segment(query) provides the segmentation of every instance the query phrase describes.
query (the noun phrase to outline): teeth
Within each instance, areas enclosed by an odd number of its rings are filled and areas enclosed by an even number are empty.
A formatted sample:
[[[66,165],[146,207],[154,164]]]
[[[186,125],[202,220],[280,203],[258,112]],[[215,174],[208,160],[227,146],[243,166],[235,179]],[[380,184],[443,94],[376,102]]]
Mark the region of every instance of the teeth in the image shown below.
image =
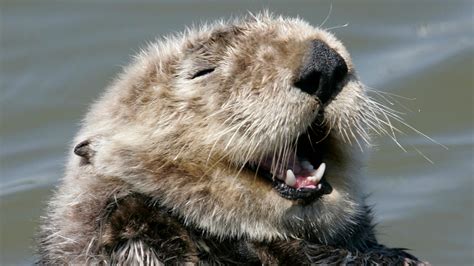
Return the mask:
[[[318,184],[316,188],[317,190],[318,188],[318,190],[322,188],[322,184]]]
[[[290,169],[288,169],[286,174],[286,178],[285,181],[286,185],[291,186],[293,187],[296,183],[296,178],[292,170]]]
[[[314,170],[314,168],[312,164],[308,161],[305,160],[300,163],[302,167],[303,168],[310,171]]]
[[[321,163],[321,164],[316,171],[315,176],[320,180],[323,176],[325,172],[326,166],[326,164],[325,163]]]
[[[317,170],[312,173],[312,176],[309,176],[308,179],[316,183],[319,183],[323,176],[325,172],[326,167],[325,163],[321,163],[321,164]]]
[[[307,179],[315,183],[319,183],[321,179],[322,178],[318,178],[315,174],[312,176],[307,177]]]

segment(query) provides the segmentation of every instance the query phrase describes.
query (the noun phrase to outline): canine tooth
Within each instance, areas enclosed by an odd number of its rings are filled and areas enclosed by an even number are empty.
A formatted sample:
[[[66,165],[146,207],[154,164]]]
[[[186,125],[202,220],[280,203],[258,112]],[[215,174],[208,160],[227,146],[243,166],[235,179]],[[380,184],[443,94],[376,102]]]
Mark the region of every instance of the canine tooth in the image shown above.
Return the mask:
[[[324,174],[325,173],[326,165],[325,163],[321,163],[321,164],[318,168],[315,173],[315,177],[320,181]]]
[[[313,165],[308,161],[305,160],[300,163],[302,167],[303,168],[310,171],[314,169]]]
[[[317,190],[318,188],[318,190],[322,188],[322,184],[318,184],[316,187]]]
[[[290,169],[288,169],[286,175],[285,183],[289,186],[294,186],[296,183],[296,178],[292,170]]]
[[[317,176],[317,171],[316,171],[312,173],[314,174],[313,175],[308,177],[308,180],[312,181],[316,183],[319,183],[322,178],[322,176],[320,177]]]

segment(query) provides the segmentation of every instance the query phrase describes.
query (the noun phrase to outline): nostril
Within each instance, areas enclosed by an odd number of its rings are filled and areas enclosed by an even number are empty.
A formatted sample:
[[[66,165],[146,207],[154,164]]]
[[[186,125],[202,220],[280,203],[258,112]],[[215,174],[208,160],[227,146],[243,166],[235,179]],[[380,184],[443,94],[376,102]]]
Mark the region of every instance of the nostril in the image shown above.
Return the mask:
[[[339,93],[342,88],[341,84],[347,75],[348,69],[344,59],[336,51],[320,40],[312,40],[298,77],[294,84],[298,88],[307,93],[316,96],[324,103],[335,97]]]
[[[294,84],[296,87],[309,94],[313,94],[318,90],[321,76],[321,73],[317,71],[311,71],[308,73],[306,73],[302,75],[301,76]]]
[[[332,78],[333,82],[337,84],[344,80],[347,75],[348,71],[348,69],[347,64],[346,64],[344,59],[338,54],[336,55],[340,58],[337,58],[335,64],[334,63],[334,68],[332,72]]]

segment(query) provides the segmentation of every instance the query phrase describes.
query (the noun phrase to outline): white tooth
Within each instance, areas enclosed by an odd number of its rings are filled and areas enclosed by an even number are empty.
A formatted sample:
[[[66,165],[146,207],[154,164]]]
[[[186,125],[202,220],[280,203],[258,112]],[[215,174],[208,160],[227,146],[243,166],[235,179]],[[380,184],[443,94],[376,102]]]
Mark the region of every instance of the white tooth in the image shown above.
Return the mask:
[[[318,189],[318,190],[322,188],[322,184],[318,184],[316,188]]]
[[[306,177],[309,178],[307,179],[316,183],[319,183],[322,178],[322,176],[320,177],[318,177],[316,171],[314,171],[312,176]]]
[[[308,161],[305,160],[300,163],[303,168],[310,171],[314,169],[313,165]]]
[[[290,169],[288,169],[286,174],[286,178],[285,181],[286,185],[290,186],[294,186],[296,183],[296,178],[292,170]]]
[[[321,163],[321,164],[318,168],[315,173],[315,177],[318,179],[318,183],[320,181],[324,174],[325,173],[326,165],[325,163]]]

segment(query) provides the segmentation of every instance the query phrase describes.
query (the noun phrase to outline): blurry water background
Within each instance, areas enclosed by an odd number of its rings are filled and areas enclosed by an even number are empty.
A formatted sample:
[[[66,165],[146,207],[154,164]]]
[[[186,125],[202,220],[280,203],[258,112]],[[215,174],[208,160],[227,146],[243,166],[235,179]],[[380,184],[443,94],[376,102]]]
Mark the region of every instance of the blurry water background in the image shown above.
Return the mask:
[[[473,78],[474,66],[473,1],[382,1],[378,0],[346,1],[194,1],[74,1],[0,0],[0,90],[1,133],[0,146],[0,240],[1,250],[0,265],[31,264],[34,260],[32,241],[47,200],[62,174],[66,154],[82,117],[104,88],[139,49],[157,37],[183,30],[188,25],[267,8],[277,14],[302,17],[314,25],[320,25],[332,10],[323,27],[328,28],[342,40],[351,52],[360,77],[369,86],[378,90],[403,96],[407,99],[384,94],[392,104],[384,102],[402,112],[409,123],[449,149],[443,147],[408,129],[398,139],[407,151],[403,151],[389,137],[378,137],[366,167],[368,200],[374,207],[380,240],[387,245],[409,248],[416,255],[437,265],[472,265],[474,245],[473,190]]]

